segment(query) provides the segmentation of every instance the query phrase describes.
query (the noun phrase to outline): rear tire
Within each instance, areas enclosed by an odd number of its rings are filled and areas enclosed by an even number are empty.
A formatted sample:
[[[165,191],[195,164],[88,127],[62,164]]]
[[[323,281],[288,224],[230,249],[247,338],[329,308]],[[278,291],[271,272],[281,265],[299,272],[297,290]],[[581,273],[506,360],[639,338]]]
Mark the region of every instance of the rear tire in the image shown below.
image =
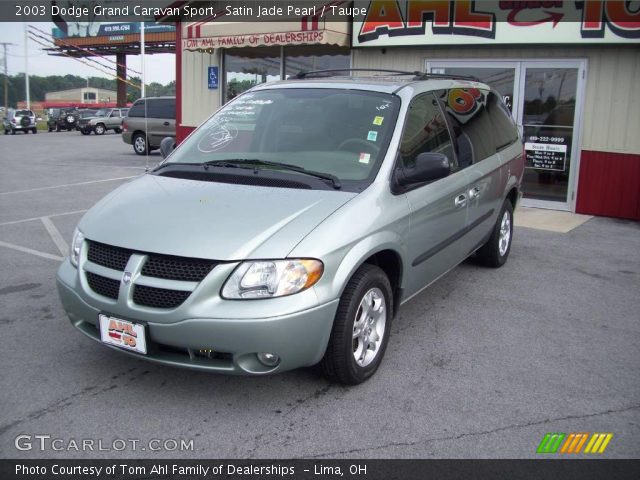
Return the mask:
[[[33,128],[32,130],[33,134],[37,134],[38,133],[37,128]]]
[[[322,373],[332,381],[348,385],[355,385],[363,382],[374,374],[382,361],[389,338],[393,308],[393,299],[391,285],[385,273],[376,265],[364,264],[356,272],[349,281],[340,299],[328,345],[320,366]]]
[[[11,130],[11,134],[14,135],[15,135],[16,131],[13,127]]]
[[[136,154],[141,155],[146,155],[149,151],[149,147],[144,134],[142,133],[137,133],[132,137],[132,142],[133,148]]]
[[[513,206],[507,198],[504,202],[497,220],[489,239],[477,252],[477,259],[479,263],[485,266],[493,268],[498,268],[505,264],[509,255],[513,237]]]

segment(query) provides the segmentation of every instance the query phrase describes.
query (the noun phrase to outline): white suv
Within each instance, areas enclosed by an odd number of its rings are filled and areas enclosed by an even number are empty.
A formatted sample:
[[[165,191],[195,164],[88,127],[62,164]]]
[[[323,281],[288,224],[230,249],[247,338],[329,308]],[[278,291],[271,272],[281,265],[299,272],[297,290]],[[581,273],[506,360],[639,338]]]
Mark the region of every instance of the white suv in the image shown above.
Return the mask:
[[[5,136],[9,133],[14,134],[18,131],[24,131],[26,135],[31,130],[35,135],[37,132],[36,117],[33,111],[24,109],[9,109],[7,116],[3,118],[3,126]]]

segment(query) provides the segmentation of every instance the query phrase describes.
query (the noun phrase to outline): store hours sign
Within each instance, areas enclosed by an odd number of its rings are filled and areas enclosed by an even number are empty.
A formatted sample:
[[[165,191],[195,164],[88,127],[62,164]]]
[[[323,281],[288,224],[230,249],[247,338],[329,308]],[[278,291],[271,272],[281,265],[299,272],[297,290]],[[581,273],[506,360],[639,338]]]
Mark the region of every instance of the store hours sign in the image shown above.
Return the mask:
[[[525,142],[526,168],[564,172],[566,168],[567,152],[568,148],[566,139],[563,137],[547,137],[529,136]]]

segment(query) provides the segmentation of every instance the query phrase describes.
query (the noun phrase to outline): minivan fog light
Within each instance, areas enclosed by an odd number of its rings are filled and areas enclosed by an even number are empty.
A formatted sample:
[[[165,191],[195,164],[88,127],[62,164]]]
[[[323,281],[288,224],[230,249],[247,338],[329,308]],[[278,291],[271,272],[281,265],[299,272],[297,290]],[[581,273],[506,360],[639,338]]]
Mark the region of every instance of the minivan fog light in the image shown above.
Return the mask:
[[[265,353],[257,353],[256,355],[259,361],[264,365],[268,367],[275,367],[281,361],[278,355],[271,353],[263,352]]]
[[[314,285],[321,278],[323,271],[323,264],[319,260],[307,259],[293,259],[287,260],[253,261],[243,262],[231,275],[223,287],[221,294],[224,299],[249,299],[279,297],[298,293]]]
[[[71,244],[70,259],[72,265],[77,268],[82,246],[84,241],[84,236],[80,230],[76,228],[74,232]]]

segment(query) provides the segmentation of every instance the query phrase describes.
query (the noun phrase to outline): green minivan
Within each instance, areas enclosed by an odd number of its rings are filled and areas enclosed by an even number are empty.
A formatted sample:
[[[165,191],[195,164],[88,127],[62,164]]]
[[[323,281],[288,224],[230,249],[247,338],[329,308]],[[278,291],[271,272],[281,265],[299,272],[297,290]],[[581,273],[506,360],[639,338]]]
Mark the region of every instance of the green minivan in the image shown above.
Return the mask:
[[[359,384],[378,370],[388,344],[392,321],[400,306],[471,255],[488,267],[502,267],[509,255],[513,233],[513,212],[519,197],[524,166],[522,141],[507,106],[493,89],[468,77],[381,71],[363,76],[358,71],[302,73],[292,79],[260,85],[233,99],[210,117],[177,148],[163,148],[164,160],[150,171],[115,189],[85,214],[74,233],[70,255],[59,268],[57,281],[60,297],[74,327],[109,348],[158,363],[220,373],[262,375],[319,364],[325,375],[338,383]]]

